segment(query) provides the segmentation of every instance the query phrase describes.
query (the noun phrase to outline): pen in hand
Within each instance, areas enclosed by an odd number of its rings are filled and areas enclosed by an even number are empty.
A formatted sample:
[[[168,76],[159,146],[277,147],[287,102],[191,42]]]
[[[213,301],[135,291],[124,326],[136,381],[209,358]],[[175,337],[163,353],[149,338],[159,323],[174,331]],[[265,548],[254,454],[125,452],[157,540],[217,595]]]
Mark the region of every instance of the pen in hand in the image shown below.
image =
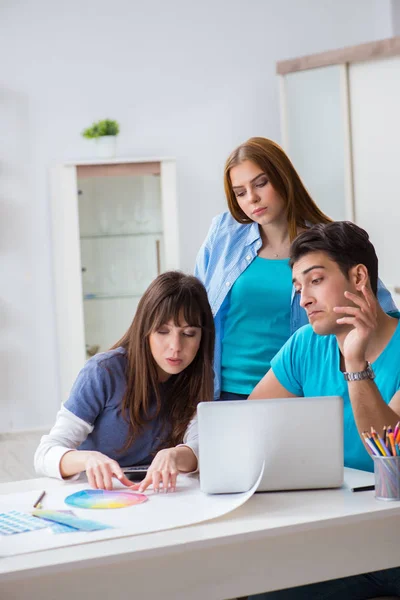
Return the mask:
[[[46,493],[46,491],[43,491],[33,505],[33,508],[40,508],[41,506],[41,502],[43,499]]]

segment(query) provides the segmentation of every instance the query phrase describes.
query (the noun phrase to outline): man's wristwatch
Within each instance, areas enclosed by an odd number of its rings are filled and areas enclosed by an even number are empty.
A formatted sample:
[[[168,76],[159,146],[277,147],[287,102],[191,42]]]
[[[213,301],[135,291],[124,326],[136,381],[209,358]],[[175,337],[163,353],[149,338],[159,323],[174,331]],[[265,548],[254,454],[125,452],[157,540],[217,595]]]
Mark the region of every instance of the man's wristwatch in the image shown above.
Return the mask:
[[[363,371],[355,372],[343,372],[344,378],[347,381],[359,381],[367,379],[371,379],[372,381],[375,377],[375,374],[371,366],[371,363],[367,361],[367,365],[365,369]]]

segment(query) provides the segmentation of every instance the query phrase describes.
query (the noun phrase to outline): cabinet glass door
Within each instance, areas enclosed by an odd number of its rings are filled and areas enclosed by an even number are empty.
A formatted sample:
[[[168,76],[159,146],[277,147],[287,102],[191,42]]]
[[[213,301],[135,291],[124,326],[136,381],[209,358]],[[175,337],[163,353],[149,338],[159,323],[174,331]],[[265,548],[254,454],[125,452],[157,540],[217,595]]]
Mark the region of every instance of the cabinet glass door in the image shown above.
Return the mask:
[[[160,174],[94,175],[89,169],[89,177],[78,173],[78,199],[85,337],[87,357],[110,348],[123,334],[130,325],[141,296],[150,283],[163,269],[163,231]]]

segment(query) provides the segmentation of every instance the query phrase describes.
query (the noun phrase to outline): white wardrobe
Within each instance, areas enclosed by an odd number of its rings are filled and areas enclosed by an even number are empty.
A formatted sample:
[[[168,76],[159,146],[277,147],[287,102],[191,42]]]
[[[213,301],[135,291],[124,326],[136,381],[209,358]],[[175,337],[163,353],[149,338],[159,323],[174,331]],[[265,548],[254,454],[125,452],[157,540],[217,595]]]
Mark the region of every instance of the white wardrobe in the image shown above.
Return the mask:
[[[66,400],[76,376],[88,357],[108,349],[121,338],[130,325],[143,292],[157,275],[166,270],[179,268],[178,209],[176,191],[176,167],[174,158],[124,158],[105,161],[95,160],[58,165],[52,169],[51,180],[52,234],[60,389],[60,401]]]
[[[399,184],[400,162],[400,37],[281,62],[276,66],[280,84],[281,114],[283,145],[312,196],[321,208],[334,219],[350,219],[367,230],[378,254],[380,277],[389,288],[396,302],[400,307],[400,188]]]

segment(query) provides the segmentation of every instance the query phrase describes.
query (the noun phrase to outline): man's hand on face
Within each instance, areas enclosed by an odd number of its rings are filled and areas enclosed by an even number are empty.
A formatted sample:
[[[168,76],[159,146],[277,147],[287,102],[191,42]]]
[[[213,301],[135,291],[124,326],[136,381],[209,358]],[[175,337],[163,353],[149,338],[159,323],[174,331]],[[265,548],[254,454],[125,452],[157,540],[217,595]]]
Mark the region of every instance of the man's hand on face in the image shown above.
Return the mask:
[[[366,352],[369,340],[377,327],[377,300],[371,290],[364,285],[361,289],[362,297],[347,291],[344,293],[346,298],[352,301],[355,306],[342,306],[334,307],[334,312],[345,315],[337,319],[337,323],[353,326],[345,338],[342,351],[344,356],[347,371],[361,371],[365,368],[366,360]]]

